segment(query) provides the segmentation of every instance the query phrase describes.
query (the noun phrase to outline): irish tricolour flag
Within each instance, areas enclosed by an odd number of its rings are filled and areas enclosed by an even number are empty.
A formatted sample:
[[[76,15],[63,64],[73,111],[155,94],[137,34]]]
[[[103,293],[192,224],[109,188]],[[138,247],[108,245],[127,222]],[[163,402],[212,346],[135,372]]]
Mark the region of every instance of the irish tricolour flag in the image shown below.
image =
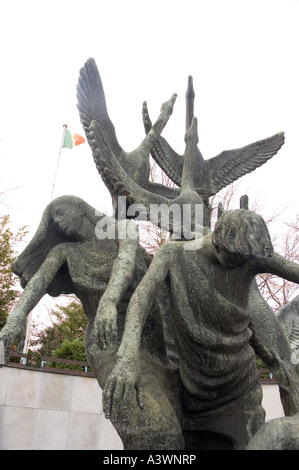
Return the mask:
[[[79,145],[85,142],[85,139],[80,135],[76,133],[72,134],[66,127],[65,130],[63,142],[62,147],[72,149],[74,145],[75,146]]]

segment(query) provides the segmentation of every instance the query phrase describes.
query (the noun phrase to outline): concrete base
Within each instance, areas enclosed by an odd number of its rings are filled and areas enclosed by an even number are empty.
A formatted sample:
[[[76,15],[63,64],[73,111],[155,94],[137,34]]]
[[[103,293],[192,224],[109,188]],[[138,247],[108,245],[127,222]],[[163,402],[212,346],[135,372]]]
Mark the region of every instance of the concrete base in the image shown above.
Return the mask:
[[[103,416],[101,390],[95,378],[64,375],[6,367],[0,368],[0,450],[118,450],[123,448],[122,443],[112,424]]]
[[[0,450],[119,450],[123,449],[122,443],[110,421],[105,419],[102,409],[102,392],[95,378],[59,374],[8,367],[3,367],[0,371]],[[265,384],[263,388],[264,394],[263,405],[266,411],[266,420],[283,416],[283,409],[281,404],[277,385]]]

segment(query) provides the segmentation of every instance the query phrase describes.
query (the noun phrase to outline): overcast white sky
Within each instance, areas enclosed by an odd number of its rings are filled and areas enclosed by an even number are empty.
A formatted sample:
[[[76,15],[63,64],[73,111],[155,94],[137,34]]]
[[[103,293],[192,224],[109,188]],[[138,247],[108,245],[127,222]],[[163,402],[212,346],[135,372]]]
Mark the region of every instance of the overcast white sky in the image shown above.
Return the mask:
[[[286,143],[278,155],[245,180],[250,195],[254,194],[274,205],[290,205],[297,210],[297,197],[299,158],[298,140],[299,86],[298,52],[299,46],[299,0],[293,0],[153,0],[149,2],[141,0],[62,0],[50,2],[11,0],[1,4],[0,169],[0,191],[18,186],[1,199],[9,206],[0,205],[0,211],[11,213],[13,222],[20,226],[26,224],[34,231],[50,198],[62,131],[62,125],[66,123],[71,132],[83,132],[76,107],[76,85],[80,68],[88,57],[94,56],[102,77],[109,114],[115,125],[119,141],[125,150],[132,150],[140,143],[144,135],[141,114],[142,101],[147,100],[152,120],[157,117],[161,104],[175,92],[179,95],[172,116],[163,134],[175,149],[183,149],[185,126],[185,95],[188,74],[193,76],[196,95],[195,114],[199,120],[199,146],[205,159],[214,156],[223,150],[239,147],[282,131],[286,132]],[[54,195],[76,194],[101,211],[109,205],[109,196],[102,184],[93,162],[88,143],[71,150],[63,149]]]
[[[10,213],[14,228],[29,224],[28,242],[37,227],[44,209],[49,204],[64,122],[72,132],[83,132],[76,107],[76,86],[80,68],[90,55],[95,58],[102,77],[109,114],[115,125],[119,140],[124,149],[130,151],[140,143],[144,136],[141,114],[142,102],[147,100],[152,120],[157,117],[161,104],[175,92],[178,96],[172,116],[163,134],[174,148],[183,150],[185,127],[185,95],[188,75],[192,75],[196,94],[195,113],[199,121],[199,146],[205,159],[212,157],[224,150],[240,147],[282,131],[286,133],[286,142],[279,154],[264,166],[245,178],[240,195],[247,189],[251,197],[259,197],[267,209],[290,206],[290,211],[298,212],[297,190],[298,186],[299,153],[298,144],[299,84],[298,52],[299,48],[299,0],[104,0],[64,0],[45,2],[38,0],[10,0],[1,2],[0,42],[1,46],[0,79],[0,191],[18,187],[1,197],[0,214]],[[87,143],[71,150],[63,149],[54,195],[73,194],[83,198],[100,211],[110,207],[110,198],[96,170]]]

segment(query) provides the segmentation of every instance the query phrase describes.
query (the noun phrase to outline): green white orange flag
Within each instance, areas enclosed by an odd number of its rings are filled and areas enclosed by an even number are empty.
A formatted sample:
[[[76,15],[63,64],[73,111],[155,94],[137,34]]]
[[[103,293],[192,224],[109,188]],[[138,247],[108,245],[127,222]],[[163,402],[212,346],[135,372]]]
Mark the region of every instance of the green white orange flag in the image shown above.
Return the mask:
[[[64,140],[62,146],[63,148],[67,148],[72,149],[73,147],[73,141],[71,132],[67,129],[65,129]]]
[[[64,139],[63,142],[62,147],[72,149],[74,145],[75,146],[79,145],[85,142],[85,139],[80,135],[76,133],[72,134],[68,129],[65,129]]]
[[[74,133],[73,136],[73,144],[76,146],[81,144],[85,142],[85,139],[80,135],[76,133]]]

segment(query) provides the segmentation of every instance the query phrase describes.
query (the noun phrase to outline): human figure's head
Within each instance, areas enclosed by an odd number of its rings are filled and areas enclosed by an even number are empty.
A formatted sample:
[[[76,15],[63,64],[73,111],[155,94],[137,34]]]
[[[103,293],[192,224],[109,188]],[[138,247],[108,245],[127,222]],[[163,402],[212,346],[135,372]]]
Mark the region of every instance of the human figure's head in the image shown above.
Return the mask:
[[[212,237],[212,242],[216,250],[218,260],[222,264],[228,267],[233,267],[238,266],[250,258],[255,259],[267,258],[273,254],[273,248],[267,227],[262,217],[252,211],[241,209],[224,212],[218,220],[216,224]]]
[[[74,241],[80,241],[88,239],[94,236],[95,232],[96,219],[95,216],[95,210],[91,207],[83,200],[74,196],[63,196],[54,200],[50,205],[50,216],[53,221],[54,228],[67,237]]]
[[[39,268],[47,255],[53,247],[59,244],[70,241],[83,241],[92,239],[95,235],[95,226],[101,214],[97,212],[83,200],[74,196],[62,196],[52,201],[45,210],[38,228],[33,238],[27,246],[14,262],[12,265],[13,272],[21,278],[21,284],[23,288],[26,284]]]

